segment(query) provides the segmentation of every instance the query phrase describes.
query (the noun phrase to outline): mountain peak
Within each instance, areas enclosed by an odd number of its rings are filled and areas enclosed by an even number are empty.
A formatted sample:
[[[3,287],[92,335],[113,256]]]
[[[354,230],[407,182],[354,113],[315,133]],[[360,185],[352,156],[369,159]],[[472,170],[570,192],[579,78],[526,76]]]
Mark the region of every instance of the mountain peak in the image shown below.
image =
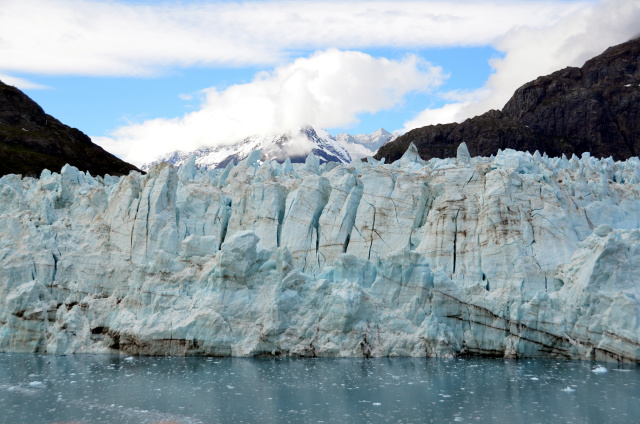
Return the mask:
[[[309,125],[304,125],[297,129],[267,136],[250,136],[235,144],[210,147],[199,149],[193,152],[174,151],[142,166],[143,171],[159,162],[166,161],[178,167],[194,154],[196,155],[196,165],[207,169],[223,167],[232,161],[237,162],[245,158],[254,150],[261,150],[261,160],[275,160],[282,163],[287,157],[292,162],[304,162],[308,154],[312,153],[322,162],[335,162],[346,163],[369,156],[373,156],[379,147],[392,140],[397,138],[382,128],[370,134],[351,135],[343,132],[334,137],[324,129],[319,129]]]
[[[370,134],[370,136],[390,136],[391,134],[383,128],[382,127]]]
[[[234,144],[207,147],[191,152],[182,152],[178,151],[170,153],[142,166],[143,171],[157,163],[165,161],[175,166],[179,166],[195,153],[196,157],[196,166],[208,169],[224,167],[232,161],[236,163],[248,157],[252,152],[260,150],[262,161],[274,160],[278,162],[284,162],[287,158],[293,163],[304,163],[308,155],[312,152],[320,162],[332,162],[347,163],[352,161],[348,151],[326,131],[321,129],[316,129],[309,125],[305,125],[293,130],[277,133],[267,136],[250,136]]]

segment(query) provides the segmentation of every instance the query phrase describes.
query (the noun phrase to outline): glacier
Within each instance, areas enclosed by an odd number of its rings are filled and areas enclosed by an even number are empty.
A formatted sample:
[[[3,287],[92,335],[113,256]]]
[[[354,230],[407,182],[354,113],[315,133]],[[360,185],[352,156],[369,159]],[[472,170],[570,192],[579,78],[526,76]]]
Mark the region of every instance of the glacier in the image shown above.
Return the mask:
[[[67,165],[58,174],[45,170],[39,179],[10,175],[0,178],[0,352],[107,353],[166,355],[352,357],[409,356],[452,357],[472,355],[512,358],[537,357],[640,362],[640,160],[635,157],[621,163],[589,156],[555,158],[505,149],[493,157],[471,157],[463,143],[456,158],[422,161],[413,145],[400,160],[388,165],[371,158],[346,164],[322,163],[311,153],[304,163],[261,161],[259,151],[224,169],[197,169],[194,155],[177,169],[165,162],[152,166],[146,176],[135,172],[123,177],[94,177]]]

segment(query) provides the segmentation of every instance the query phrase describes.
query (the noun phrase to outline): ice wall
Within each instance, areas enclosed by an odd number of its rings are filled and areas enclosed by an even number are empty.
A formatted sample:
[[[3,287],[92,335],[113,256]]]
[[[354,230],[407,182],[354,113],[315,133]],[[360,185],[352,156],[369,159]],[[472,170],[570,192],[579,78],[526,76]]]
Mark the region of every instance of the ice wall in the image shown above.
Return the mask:
[[[507,150],[491,158],[471,158],[463,144],[456,159],[422,161],[412,146],[401,160],[389,165],[375,162],[320,165],[312,154],[304,164],[259,163],[259,152],[224,170],[200,171],[190,159],[177,171],[167,163],[154,166],[147,175],[95,178],[67,165],[59,174],[45,171],[39,180],[8,175],[0,179],[0,350],[16,352],[116,352],[166,355],[436,356],[483,355],[511,357],[556,357],[640,362],[640,161],[636,158],[623,162],[588,157],[556,158]]]

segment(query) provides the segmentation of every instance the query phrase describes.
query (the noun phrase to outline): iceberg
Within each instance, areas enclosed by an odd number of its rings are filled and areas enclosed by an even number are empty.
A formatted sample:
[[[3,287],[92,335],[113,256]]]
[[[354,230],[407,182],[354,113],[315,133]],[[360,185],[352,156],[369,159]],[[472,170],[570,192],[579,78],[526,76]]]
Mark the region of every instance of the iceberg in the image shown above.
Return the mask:
[[[0,351],[67,354],[84,352],[159,355],[354,357],[407,356],[451,357],[481,355],[511,358],[535,357],[640,362],[640,161],[635,157],[621,163],[589,156],[554,158],[506,149],[493,157],[471,157],[463,144],[456,158],[423,161],[413,146],[393,165],[372,161],[323,165],[311,154],[304,163],[261,161],[259,152],[221,170],[198,169],[193,157],[177,169],[166,163],[155,164],[145,176],[135,172],[123,177],[95,177],[67,165],[58,173],[44,171],[39,179],[10,175],[0,178]]]

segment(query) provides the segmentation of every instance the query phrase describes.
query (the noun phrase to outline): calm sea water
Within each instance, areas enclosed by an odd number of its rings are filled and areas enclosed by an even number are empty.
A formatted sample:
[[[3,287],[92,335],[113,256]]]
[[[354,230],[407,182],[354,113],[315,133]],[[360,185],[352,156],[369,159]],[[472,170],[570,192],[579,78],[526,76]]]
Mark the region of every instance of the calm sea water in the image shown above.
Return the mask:
[[[66,356],[11,354],[0,354],[0,423],[43,423],[64,422],[101,423],[294,423],[447,423],[451,422],[474,423],[640,423],[640,367],[603,363],[544,360],[517,360],[467,359],[448,360],[405,358],[383,359],[288,359],[115,357],[106,355],[78,355]]]

